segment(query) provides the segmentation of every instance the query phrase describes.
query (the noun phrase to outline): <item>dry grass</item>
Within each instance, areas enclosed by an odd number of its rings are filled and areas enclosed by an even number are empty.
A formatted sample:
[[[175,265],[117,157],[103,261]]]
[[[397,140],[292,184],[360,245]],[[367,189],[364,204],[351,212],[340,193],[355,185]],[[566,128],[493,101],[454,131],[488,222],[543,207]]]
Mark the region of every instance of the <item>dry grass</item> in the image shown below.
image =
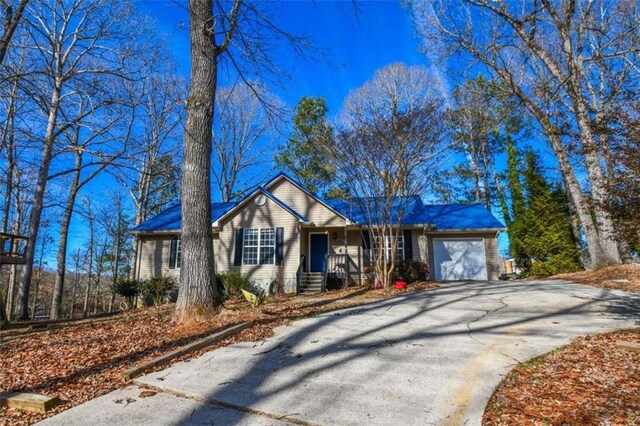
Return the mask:
[[[640,425],[640,353],[618,348],[614,342],[621,340],[640,343],[640,328],[590,337],[582,337],[565,347],[534,359],[515,368],[497,388],[488,405],[483,420],[484,425],[619,425]]]
[[[176,325],[173,321],[173,304],[135,310],[103,320],[87,323],[81,323],[46,331],[34,332],[10,330],[0,333],[0,391],[20,391],[61,396],[62,404],[51,412],[44,414],[31,413],[0,407],[0,425],[32,424],[47,417],[124,386],[129,383],[121,377],[124,370],[229,326],[248,320],[256,321],[254,326],[222,341],[173,361],[194,357],[206,351],[240,341],[260,341],[272,335],[273,329],[296,319],[329,311],[361,305],[372,298],[386,298],[409,292],[438,287],[433,283],[419,283],[404,291],[355,288],[303,297],[288,295],[269,297],[261,307],[252,310],[244,299],[234,299],[227,302],[223,310],[212,320]]]
[[[572,273],[562,274],[551,277],[551,279],[566,280],[581,284],[602,288],[613,289],[618,289],[630,291],[640,291],[640,264],[628,264],[626,265],[619,265],[584,271]]]

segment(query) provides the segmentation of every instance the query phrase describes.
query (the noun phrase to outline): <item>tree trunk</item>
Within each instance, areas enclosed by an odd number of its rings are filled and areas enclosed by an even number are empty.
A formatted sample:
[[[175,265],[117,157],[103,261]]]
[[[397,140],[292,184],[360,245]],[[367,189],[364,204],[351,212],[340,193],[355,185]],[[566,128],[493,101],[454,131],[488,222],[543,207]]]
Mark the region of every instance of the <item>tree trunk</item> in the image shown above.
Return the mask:
[[[34,192],[33,201],[29,224],[29,238],[25,254],[26,259],[26,263],[23,268],[20,282],[17,311],[17,316],[21,319],[28,319],[28,307],[29,291],[33,270],[33,266],[35,254],[35,247],[38,235],[44,205],[44,199],[55,136],[55,131],[60,101],[60,86],[57,81],[52,94],[51,105],[49,109],[48,122],[44,140],[41,163],[39,169],[35,193]]]
[[[112,277],[112,281],[111,296],[108,309],[109,312],[113,312],[113,308],[116,294],[115,289],[117,284],[119,267],[121,244],[121,236],[119,232],[116,235],[115,250],[114,254],[115,256]],[[134,248],[134,253],[136,250]]]
[[[35,319],[37,306],[37,302],[39,289],[41,281],[41,277],[42,271],[40,270],[37,272],[38,276],[35,281],[35,287],[33,297],[32,310],[31,315],[31,319]]]
[[[213,271],[214,260],[211,218],[211,185],[210,168],[212,149],[212,122],[217,78],[216,47],[212,25],[214,21],[212,0],[190,0],[191,72],[191,83],[186,108],[187,113],[184,136],[182,184],[182,227],[181,238],[182,250],[180,288],[176,308],[178,322],[216,313],[221,304],[221,298],[216,286]]]
[[[30,0],[21,0],[15,12],[11,6],[4,6],[5,4],[3,1],[3,7],[6,21],[3,35],[0,39],[0,65],[2,64],[6,55],[9,46],[22,17],[24,10]],[[10,15],[12,19],[8,19]]]
[[[91,216],[91,212],[89,212],[89,220],[90,236],[88,248],[88,265],[87,284],[84,301],[83,310],[83,318],[87,318],[89,307],[89,301],[93,269],[94,240],[94,226],[93,217]]]
[[[7,294],[6,311],[8,320],[11,320],[14,316],[15,297],[17,280],[18,273],[17,272],[17,265],[10,265],[10,271],[9,280]]]
[[[75,170],[65,208],[59,229],[59,242],[57,256],[57,269],[50,315],[50,319],[57,319],[60,317],[65,278],[66,274],[66,262],[68,239],[69,229],[75,203],[79,187],[80,175],[80,170],[82,159],[82,154],[76,153],[75,164]]]
[[[94,297],[94,307],[93,314],[96,315],[98,314],[99,291],[104,267],[103,261],[105,256],[106,248],[106,242],[103,247],[99,256],[97,269],[96,272],[96,285]]]
[[[598,233],[600,237],[600,243],[603,253],[603,259],[597,266],[604,264],[619,264],[621,261],[616,239],[614,223],[608,210],[609,205],[607,183],[602,167],[593,133],[590,127],[587,107],[582,97],[578,94],[574,94],[574,108],[582,142],[583,152],[585,158],[587,171],[591,187],[592,198],[594,199],[593,207],[597,223]]]
[[[579,219],[588,245],[591,267],[596,267],[604,265],[608,263],[603,251],[601,244],[601,239],[579,184],[572,168],[565,150],[561,143],[559,136],[554,132],[549,130],[547,133],[550,144],[555,154],[564,180],[568,195],[569,195]]]

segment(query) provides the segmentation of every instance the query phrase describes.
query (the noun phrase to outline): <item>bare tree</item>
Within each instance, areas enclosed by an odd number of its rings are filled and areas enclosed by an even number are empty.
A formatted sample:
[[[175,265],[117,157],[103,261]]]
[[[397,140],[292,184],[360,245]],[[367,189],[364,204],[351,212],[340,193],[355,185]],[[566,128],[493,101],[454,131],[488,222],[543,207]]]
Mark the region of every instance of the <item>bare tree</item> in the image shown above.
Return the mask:
[[[0,65],[2,65],[9,47],[19,24],[20,23],[25,9],[30,0],[20,0],[16,6],[12,4],[13,0],[0,0],[0,7],[2,11],[2,33],[0,37]]]
[[[495,96],[495,92],[499,90],[494,83],[481,75],[477,79],[468,80],[461,84],[454,90],[453,95],[455,106],[450,112],[449,117],[453,132],[453,137],[456,143],[455,149],[465,155],[468,161],[468,165],[457,165],[453,171],[445,174],[442,179],[450,179],[454,176],[464,179],[468,177],[472,182],[473,202],[483,204],[490,210],[496,200],[500,198],[501,188],[495,166],[495,156],[505,151],[507,135],[519,132],[520,126],[519,108],[511,99],[501,99]]]
[[[357,197],[350,200],[354,209],[361,212],[366,221],[363,225],[368,231],[374,250],[374,269],[383,286],[388,286],[391,281],[395,266],[398,239],[403,218],[415,205],[416,197],[426,193],[438,168],[435,160],[448,146],[445,142],[446,133],[444,103],[439,96],[438,88],[426,69],[421,67],[410,67],[403,64],[392,64],[377,71],[371,80],[352,92],[346,99],[342,116],[342,126],[335,138],[320,138],[315,144],[334,164],[342,184]]]
[[[144,30],[133,31],[129,18],[132,10],[121,3],[102,0],[73,0],[67,1],[37,0],[28,9],[28,29],[32,42],[31,48],[39,58],[44,67],[40,78],[32,80],[30,89],[37,100],[46,118],[38,173],[30,217],[29,230],[30,242],[27,246],[26,256],[27,262],[23,269],[20,284],[18,311],[19,317],[26,318],[28,309],[27,305],[34,258],[35,243],[40,225],[50,168],[55,146],[59,137],[87,116],[117,101],[120,83],[135,74],[134,68],[144,56],[139,52],[140,40],[145,34]],[[91,107],[85,110],[79,115],[72,115],[67,106],[83,96],[87,90],[78,90],[82,86],[102,89],[102,96],[90,103]],[[42,90],[45,86],[50,91],[45,94]]]
[[[134,225],[138,225],[143,222],[151,215],[160,212],[167,204],[176,202],[179,194],[180,172],[179,166],[181,149],[178,139],[178,131],[182,124],[184,118],[181,107],[185,89],[184,81],[173,75],[170,69],[143,76],[139,89],[141,100],[136,119],[137,138],[134,143],[135,147],[127,156],[127,162],[112,170],[112,174],[126,189],[135,206]],[[132,259],[136,258],[137,245],[134,244]],[[133,262],[132,276],[135,276],[136,263]]]
[[[531,112],[546,135],[558,161],[567,189],[580,220],[588,244],[592,267],[620,261],[613,220],[605,207],[608,203],[607,183],[602,164],[602,153],[593,134],[593,114],[589,111],[588,83],[589,77],[585,70],[586,65],[600,58],[610,61],[633,60],[638,52],[637,34],[640,23],[636,4],[632,2],[618,2],[607,8],[602,1],[574,2],[553,2],[546,0],[519,6],[501,1],[464,0],[454,4],[450,2],[414,3],[413,10],[416,22],[430,46],[424,46],[432,52],[439,48],[441,53],[446,56],[459,53],[481,63],[493,72]],[[591,189],[595,221],[591,218],[591,214],[569,158],[568,145],[562,141],[569,131],[577,134]],[[606,49],[594,49],[593,36],[598,33],[607,34]],[[567,113],[572,115],[573,121],[563,120]]]
[[[277,118],[266,108],[261,100],[267,100],[271,106],[279,103],[271,96],[263,86],[255,86],[253,90],[245,85],[241,84],[219,89],[216,99],[216,123],[213,136],[213,144],[214,158],[212,172],[222,201],[226,202],[239,195],[237,186],[241,183],[245,188],[256,181],[256,177],[249,175],[251,167],[269,161],[264,158],[268,150],[272,147],[277,131],[276,122]],[[260,168],[260,172],[264,175],[264,168]]]
[[[99,175],[108,167],[112,166],[127,153],[132,130],[135,123],[135,114],[137,103],[137,99],[125,106],[116,108],[110,108],[95,116],[84,115],[84,110],[91,107],[91,103],[83,99],[78,106],[78,114],[84,118],[64,133],[63,138],[67,140],[63,152],[71,152],[73,156],[73,165],[68,169],[59,171],[50,176],[49,180],[65,176],[71,175],[71,181],[67,189],[68,193],[59,227],[56,280],[50,314],[50,318],[57,319],[61,313],[66,267],[68,235],[77,196],[81,189]]]
[[[38,252],[38,264],[34,281],[35,283],[31,312],[31,318],[35,319],[38,308],[38,293],[43,281],[44,267],[47,263],[44,259],[45,254],[47,253],[51,245],[54,241],[50,229],[52,222],[51,217],[47,217],[42,223],[40,236],[38,242],[39,249]],[[43,309],[45,304],[43,302]]]
[[[222,300],[215,283],[211,220],[211,188],[210,184],[212,125],[217,83],[217,74],[218,58],[226,52],[237,28],[239,11],[242,4],[241,0],[235,0],[230,12],[222,16],[215,16],[212,0],[190,0],[189,5],[191,44],[191,76],[189,94],[186,105],[187,113],[183,145],[182,196],[182,227],[181,232],[182,254],[182,263],[179,294],[176,306],[178,320],[186,320],[217,311]],[[221,43],[215,36],[220,33],[224,35]]]
[[[191,45],[191,78],[189,94],[186,105],[187,113],[183,145],[182,202],[182,263],[179,294],[176,306],[177,320],[187,320],[196,316],[208,315],[218,310],[222,300],[215,284],[210,206],[211,196],[211,148],[213,112],[215,103],[218,73],[221,69],[233,70],[240,81],[255,91],[252,81],[267,81],[271,78],[281,81],[286,75],[286,69],[276,64],[274,51],[278,49],[278,42],[284,42],[297,54],[309,57],[309,45],[304,38],[292,35],[275,24],[276,20],[272,14],[275,8],[274,3],[239,0],[230,3],[208,0],[190,0],[189,5]],[[261,99],[265,106],[269,106],[267,101]]]

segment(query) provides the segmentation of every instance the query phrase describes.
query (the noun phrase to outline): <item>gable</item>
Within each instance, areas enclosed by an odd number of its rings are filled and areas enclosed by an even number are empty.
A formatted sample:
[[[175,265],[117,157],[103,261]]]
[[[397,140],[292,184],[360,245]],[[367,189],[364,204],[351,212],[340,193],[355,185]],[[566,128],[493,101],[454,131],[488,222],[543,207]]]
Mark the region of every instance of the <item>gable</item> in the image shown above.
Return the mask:
[[[317,226],[343,226],[346,220],[336,212],[319,200],[304,191],[283,175],[271,181],[266,187],[275,196],[283,202],[302,215],[310,222],[314,223]]]
[[[213,223],[221,228],[226,224],[231,223],[233,227],[254,227],[258,228],[265,227],[283,226],[285,224],[297,224],[307,220],[296,211],[291,208],[268,191],[260,189],[250,194],[235,207],[217,221]],[[256,201],[259,196],[264,196],[264,203],[260,205]]]

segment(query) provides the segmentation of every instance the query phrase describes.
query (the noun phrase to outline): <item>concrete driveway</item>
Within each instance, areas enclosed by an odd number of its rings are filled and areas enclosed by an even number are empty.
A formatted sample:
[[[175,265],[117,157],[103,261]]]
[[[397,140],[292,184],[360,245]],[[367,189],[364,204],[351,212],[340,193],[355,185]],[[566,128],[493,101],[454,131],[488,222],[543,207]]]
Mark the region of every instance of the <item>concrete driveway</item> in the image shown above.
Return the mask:
[[[441,288],[376,302],[299,321],[278,329],[274,337],[264,342],[240,343],[210,352],[190,361],[176,364],[165,370],[139,378],[135,384],[152,387],[163,391],[149,398],[139,399],[137,387],[120,390],[84,404],[47,420],[44,424],[155,424],[334,424],[338,425],[377,424],[383,425],[402,424],[479,425],[485,406],[497,384],[514,365],[567,343],[577,336],[636,326],[640,317],[640,294],[604,290],[557,281],[521,282],[481,282],[444,284]],[[126,397],[136,400],[126,404]]]

